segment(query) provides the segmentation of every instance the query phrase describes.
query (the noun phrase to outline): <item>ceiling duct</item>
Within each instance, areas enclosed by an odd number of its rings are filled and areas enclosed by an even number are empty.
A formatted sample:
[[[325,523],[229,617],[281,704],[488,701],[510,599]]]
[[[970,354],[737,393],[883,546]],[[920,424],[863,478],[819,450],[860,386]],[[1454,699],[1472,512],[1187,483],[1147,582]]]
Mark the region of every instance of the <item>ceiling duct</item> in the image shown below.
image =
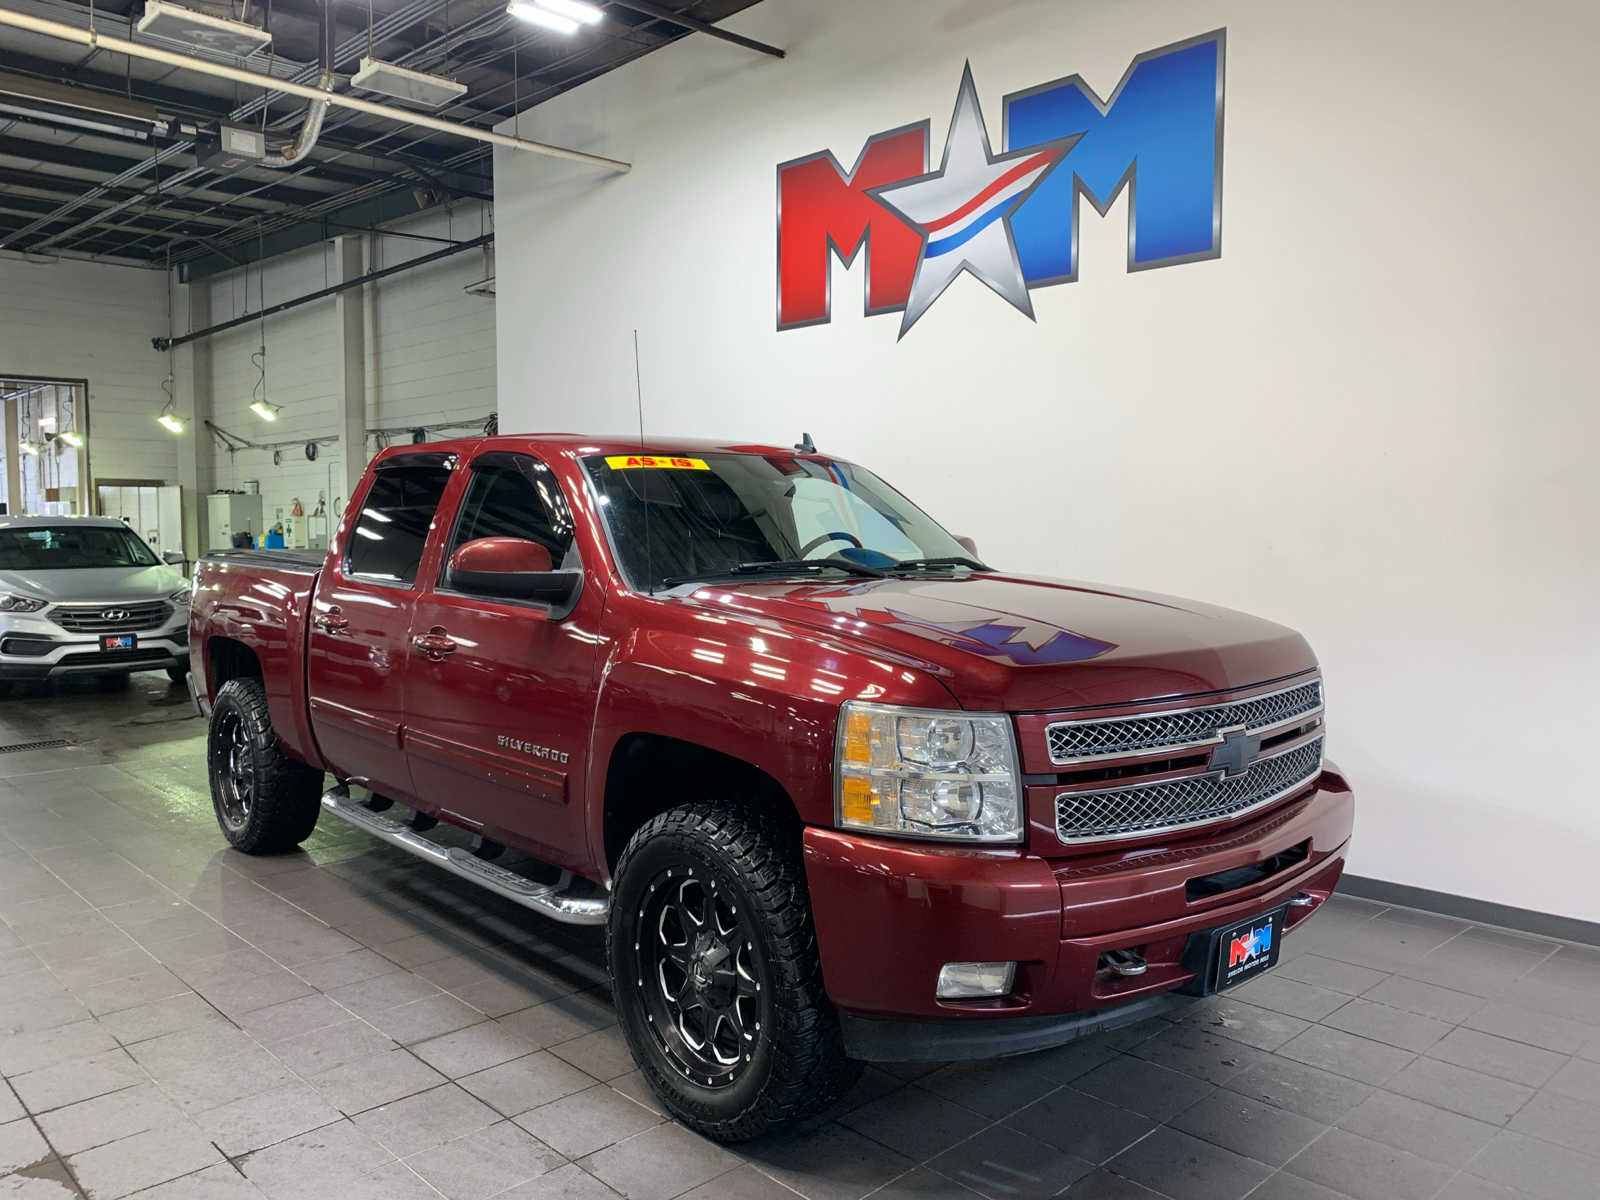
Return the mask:
[[[144,14],[135,26],[140,35],[162,38],[191,47],[204,47],[213,51],[245,57],[263,48],[273,40],[270,32],[255,26],[184,8],[164,0],[146,0]]]
[[[307,158],[319,139],[329,104],[327,98],[313,101],[307,107],[305,117],[295,142],[276,149],[260,160],[262,166],[281,168],[297,165]],[[320,71],[316,86],[320,90],[331,95],[334,87],[333,67],[335,30],[334,19],[334,0],[322,0],[322,19],[319,42],[319,57]]]

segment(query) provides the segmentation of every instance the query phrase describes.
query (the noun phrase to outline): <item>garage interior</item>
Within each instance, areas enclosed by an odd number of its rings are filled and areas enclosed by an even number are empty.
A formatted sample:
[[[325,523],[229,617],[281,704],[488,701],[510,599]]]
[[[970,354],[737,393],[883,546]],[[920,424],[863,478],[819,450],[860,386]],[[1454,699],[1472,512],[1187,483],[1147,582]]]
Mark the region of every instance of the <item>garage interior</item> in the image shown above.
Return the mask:
[[[1343,882],[1262,977],[1164,1015],[1032,1054],[975,1062],[877,1063],[820,1119],[724,1146],[667,1117],[618,1030],[601,930],[551,922],[330,818],[295,852],[255,857],[227,848],[213,811],[205,722],[186,686],[155,670],[0,683],[0,1195],[26,1197],[395,1197],[701,1200],[1084,1197],[1094,1200],[1562,1200],[1600,1195],[1600,905],[1590,880],[1600,838],[1584,748],[1593,743],[1599,415],[1589,378],[1600,243],[1586,209],[1600,170],[1570,130],[1600,97],[1584,56],[1600,35],[1600,11],[1572,6],[1345,5],[1002,0],[597,0],[593,12],[568,0],[0,1],[0,362],[6,515],[117,517],[178,573],[220,548],[325,551],[373,455],[388,447],[548,429],[817,447],[878,471],[1004,570],[1203,599],[1302,631],[1327,679],[1329,757],[1352,782],[1357,818]],[[1137,156],[1071,167],[1056,267],[1039,267],[1007,208],[1008,257],[895,299],[890,184],[873,200],[874,153],[910,135],[934,174],[962,116],[966,80],[993,160],[1010,150],[1027,95],[1076,79]],[[1138,65],[1196,43],[1217,46],[1211,246],[1154,258],[1164,142],[1115,108],[1139,93]],[[802,228],[786,169],[820,161],[845,198],[828,219]],[[1063,165],[1093,149],[1051,142]]]

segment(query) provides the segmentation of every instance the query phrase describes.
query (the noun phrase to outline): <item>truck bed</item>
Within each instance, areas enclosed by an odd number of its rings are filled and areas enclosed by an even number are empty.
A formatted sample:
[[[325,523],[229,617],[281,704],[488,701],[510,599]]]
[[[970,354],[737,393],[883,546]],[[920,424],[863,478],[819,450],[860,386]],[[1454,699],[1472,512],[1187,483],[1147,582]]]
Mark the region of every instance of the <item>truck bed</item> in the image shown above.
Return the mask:
[[[235,565],[300,570],[314,574],[319,571],[325,556],[325,551],[288,549],[268,550],[262,549],[217,550],[203,555],[201,561]]]
[[[321,765],[310,724],[305,685],[305,667],[311,600],[325,557],[324,551],[241,549],[208,553],[197,563],[190,615],[191,666],[196,687],[208,703],[215,701],[218,662],[230,663],[228,674],[259,675],[266,689],[269,710],[279,741],[290,755],[311,765]],[[241,672],[236,666],[242,655],[252,666]]]

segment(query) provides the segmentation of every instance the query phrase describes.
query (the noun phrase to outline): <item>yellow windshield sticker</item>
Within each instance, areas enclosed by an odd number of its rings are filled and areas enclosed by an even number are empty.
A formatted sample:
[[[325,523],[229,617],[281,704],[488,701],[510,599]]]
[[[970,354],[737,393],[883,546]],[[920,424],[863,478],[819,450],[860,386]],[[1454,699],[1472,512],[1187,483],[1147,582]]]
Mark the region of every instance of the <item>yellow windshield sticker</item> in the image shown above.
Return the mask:
[[[615,455],[604,458],[607,466],[613,469],[646,468],[657,468],[695,470],[709,470],[707,463],[702,458],[674,456],[655,456],[654,455]]]

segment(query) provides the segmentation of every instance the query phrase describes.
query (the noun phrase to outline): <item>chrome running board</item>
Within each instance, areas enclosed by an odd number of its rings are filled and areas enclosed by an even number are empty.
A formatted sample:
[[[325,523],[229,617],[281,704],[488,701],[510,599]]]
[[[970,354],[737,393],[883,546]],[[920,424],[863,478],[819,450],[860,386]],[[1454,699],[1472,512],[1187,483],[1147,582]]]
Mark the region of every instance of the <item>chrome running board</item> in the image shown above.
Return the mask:
[[[321,800],[323,810],[395,846],[531,910],[561,922],[578,925],[605,925],[609,909],[608,898],[573,895],[570,890],[575,876],[565,870],[554,884],[544,884],[479,858],[459,847],[445,847],[423,836],[408,824],[379,813],[352,799],[346,786],[337,785],[324,793]]]

